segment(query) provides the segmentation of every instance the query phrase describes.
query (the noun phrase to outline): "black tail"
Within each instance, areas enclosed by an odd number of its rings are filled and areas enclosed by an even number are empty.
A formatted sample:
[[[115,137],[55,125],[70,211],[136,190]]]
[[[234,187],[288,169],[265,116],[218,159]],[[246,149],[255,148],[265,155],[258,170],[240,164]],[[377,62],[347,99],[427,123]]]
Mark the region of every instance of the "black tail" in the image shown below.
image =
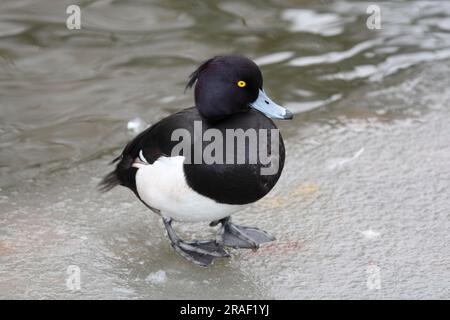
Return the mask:
[[[103,192],[107,192],[114,188],[116,186],[121,184],[116,172],[116,170],[114,170],[104,177],[97,187],[99,187],[99,191]]]
[[[117,173],[117,169],[105,176],[99,184],[98,187],[100,192],[107,192],[109,191],[118,185],[122,184],[121,183]],[[118,161],[122,159],[123,155],[121,155],[115,159],[109,164],[113,164]]]
[[[110,164],[112,164],[119,161],[114,171],[111,172],[103,178],[103,179],[99,184],[99,190],[102,192],[106,192],[114,188],[115,186],[120,185],[131,188],[134,192],[136,188],[135,179],[135,174],[137,169],[132,167],[133,162],[134,158],[129,155],[122,155],[117,158]]]

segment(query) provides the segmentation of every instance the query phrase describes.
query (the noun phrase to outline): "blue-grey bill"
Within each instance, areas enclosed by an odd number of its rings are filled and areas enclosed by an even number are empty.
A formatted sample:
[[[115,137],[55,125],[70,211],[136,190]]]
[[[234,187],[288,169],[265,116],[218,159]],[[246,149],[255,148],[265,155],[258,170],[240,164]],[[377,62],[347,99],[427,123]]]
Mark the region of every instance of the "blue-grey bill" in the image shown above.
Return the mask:
[[[250,104],[251,107],[264,113],[267,117],[275,119],[292,119],[293,115],[290,111],[274,102],[268,97],[264,91],[260,89],[259,94],[256,100]]]

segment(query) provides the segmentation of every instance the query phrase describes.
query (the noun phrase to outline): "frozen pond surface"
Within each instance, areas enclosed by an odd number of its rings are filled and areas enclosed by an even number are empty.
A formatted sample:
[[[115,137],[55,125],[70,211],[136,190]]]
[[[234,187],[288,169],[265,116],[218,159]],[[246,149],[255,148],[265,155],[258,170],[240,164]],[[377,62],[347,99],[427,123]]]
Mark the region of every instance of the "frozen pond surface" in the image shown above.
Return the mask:
[[[187,5],[144,5],[129,7],[123,2],[86,1],[87,32],[74,35],[59,25],[65,5],[36,7],[32,3],[8,1],[0,3],[1,21],[0,32],[0,128],[0,298],[116,298],[154,299],[161,298],[251,298],[288,299],[335,298],[450,298],[450,43],[450,7],[443,2],[417,6],[411,11],[399,4],[385,11],[386,26],[375,34],[363,29],[366,4],[329,3],[327,7],[315,7],[307,1],[300,9],[288,0],[260,5],[229,2],[218,7],[212,4],[202,12],[218,19],[206,19]],[[234,216],[235,221],[269,231],[279,239],[256,252],[233,249],[231,258],[217,261],[205,270],[182,259],[171,248],[160,219],[138,202],[130,191],[120,187],[106,194],[97,193],[96,184],[111,168],[107,164],[128,139],[147,125],[192,103],[190,93],[182,95],[185,78],[198,62],[213,54],[239,51],[261,61],[268,91],[297,114],[292,122],[279,122],[287,147],[286,167],[277,186],[265,199]],[[205,225],[174,225],[186,237],[210,238],[216,230]],[[72,292],[66,286],[67,268],[72,265],[81,268],[81,290]],[[130,23],[115,15],[125,10]],[[246,27],[239,23],[242,19],[235,11],[247,18]],[[210,36],[223,29],[220,40]],[[152,17],[141,14],[151,7]]]

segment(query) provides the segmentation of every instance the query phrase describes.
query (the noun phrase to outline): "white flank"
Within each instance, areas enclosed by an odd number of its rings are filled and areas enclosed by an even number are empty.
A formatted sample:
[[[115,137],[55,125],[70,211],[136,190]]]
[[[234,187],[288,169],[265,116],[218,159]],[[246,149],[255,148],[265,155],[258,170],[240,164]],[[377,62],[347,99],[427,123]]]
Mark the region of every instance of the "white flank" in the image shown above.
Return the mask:
[[[239,205],[220,204],[209,198],[201,195],[188,186],[185,177],[183,168],[184,156],[168,157],[162,156],[151,165],[136,162],[132,165],[138,169],[136,176],[136,185],[139,196],[149,206],[160,210],[162,215],[181,221],[196,222],[217,220],[223,218],[240,209]]]

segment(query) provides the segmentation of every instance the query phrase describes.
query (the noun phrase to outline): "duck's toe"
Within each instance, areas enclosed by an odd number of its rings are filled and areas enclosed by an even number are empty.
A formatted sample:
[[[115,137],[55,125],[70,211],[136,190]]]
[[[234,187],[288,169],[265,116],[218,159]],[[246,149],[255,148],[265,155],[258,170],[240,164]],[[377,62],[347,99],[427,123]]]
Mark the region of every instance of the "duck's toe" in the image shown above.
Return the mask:
[[[242,226],[231,223],[229,219],[223,221],[218,233],[217,238],[217,242],[225,246],[236,248],[258,249],[261,244],[275,240],[275,237],[264,231],[257,228],[253,227]]]
[[[229,255],[222,246],[215,241],[180,241],[171,244],[177,252],[185,258],[190,261],[198,265],[205,267],[209,265],[217,258],[225,257],[229,257]]]

